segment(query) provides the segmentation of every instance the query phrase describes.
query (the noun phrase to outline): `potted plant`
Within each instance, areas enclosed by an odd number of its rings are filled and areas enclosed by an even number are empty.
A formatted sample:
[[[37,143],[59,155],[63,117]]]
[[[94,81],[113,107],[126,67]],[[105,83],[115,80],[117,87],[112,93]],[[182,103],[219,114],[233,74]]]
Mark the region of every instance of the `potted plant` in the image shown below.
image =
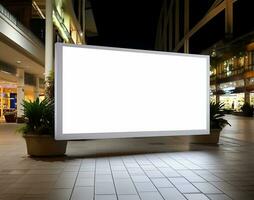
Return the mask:
[[[9,112],[4,112],[4,115],[6,123],[15,123],[17,119],[16,111],[7,111]]]
[[[254,110],[252,105],[251,105],[248,103],[244,103],[242,107],[241,106],[242,113],[243,111],[243,116],[252,117],[253,115],[253,110]]]
[[[191,143],[208,144],[217,144],[219,141],[220,133],[223,128],[227,125],[229,125],[231,126],[226,119],[224,119],[225,114],[223,109],[224,105],[225,104],[221,103],[210,102],[210,134],[208,135],[202,135],[192,136],[191,139]]]
[[[223,109],[225,114],[233,114],[234,110],[229,108],[225,108]]]
[[[28,154],[32,156],[53,156],[64,155],[66,151],[67,141],[58,141],[54,140],[54,100],[53,95],[51,96],[47,94],[45,100],[40,101],[38,97],[35,101],[23,101],[24,113],[24,117],[26,121],[24,126],[19,129],[20,132],[22,132],[26,142]]]

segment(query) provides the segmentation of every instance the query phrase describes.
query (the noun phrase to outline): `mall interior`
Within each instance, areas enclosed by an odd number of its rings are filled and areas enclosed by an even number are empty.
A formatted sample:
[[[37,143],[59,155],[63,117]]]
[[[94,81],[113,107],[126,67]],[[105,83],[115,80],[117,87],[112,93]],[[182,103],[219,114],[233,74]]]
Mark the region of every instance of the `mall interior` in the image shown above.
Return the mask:
[[[254,200],[254,122],[252,109],[252,117],[244,116],[242,106],[248,104],[254,107],[254,25],[253,14],[254,2],[249,0],[157,0],[147,1],[125,0],[121,1],[113,0],[103,1],[95,0],[0,0],[0,196],[0,200],[135,200]],[[210,55],[210,101],[224,103],[225,118],[231,124],[221,131],[219,142],[215,144],[199,143],[192,143],[190,138],[186,136],[69,141],[65,156],[55,157],[32,157],[27,155],[26,144],[22,136],[16,131],[24,119],[23,100],[33,101],[38,98],[42,101],[45,97],[45,81],[54,68],[54,46],[55,42],[80,45],[91,45],[206,55]],[[74,105],[83,105],[78,94],[73,94]],[[7,119],[9,114],[13,114],[13,119]],[[195,88],[186,87],[195,93]],[[192,96],[186,96],[186,105],[188,100]]]

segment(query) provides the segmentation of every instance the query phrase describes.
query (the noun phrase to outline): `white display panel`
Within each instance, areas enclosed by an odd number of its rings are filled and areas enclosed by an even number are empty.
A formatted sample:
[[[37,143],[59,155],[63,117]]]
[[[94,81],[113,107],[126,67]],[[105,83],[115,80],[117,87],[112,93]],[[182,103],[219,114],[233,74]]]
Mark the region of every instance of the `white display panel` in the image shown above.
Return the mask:
[[[55,113],[56,122],[55,125],[55,138],[60,140],[83,139],[110,138],[179,135],[209,134],[209,56],[170,53],[166,52],[146,51],[88,46],[56,44],[55,83],[56,100]]]

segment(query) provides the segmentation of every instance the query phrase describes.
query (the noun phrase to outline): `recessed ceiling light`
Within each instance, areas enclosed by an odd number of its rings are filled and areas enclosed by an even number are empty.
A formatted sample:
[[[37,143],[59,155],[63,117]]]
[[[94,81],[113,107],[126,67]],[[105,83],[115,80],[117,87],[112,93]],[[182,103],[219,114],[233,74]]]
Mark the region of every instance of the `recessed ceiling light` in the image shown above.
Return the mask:
[[[15,62],[18,64],[20,64],[22,62],[18,60],[18,61]]]

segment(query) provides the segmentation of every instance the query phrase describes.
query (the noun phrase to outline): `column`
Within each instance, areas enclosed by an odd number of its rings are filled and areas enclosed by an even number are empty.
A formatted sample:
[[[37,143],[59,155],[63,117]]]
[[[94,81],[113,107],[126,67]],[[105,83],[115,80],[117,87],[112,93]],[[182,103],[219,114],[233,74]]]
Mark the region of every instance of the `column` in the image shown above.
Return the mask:
[[[50,72],[53,68],[53,21],[52,17],[53,9],[52,0],[46,0],[46,31],[45,48],[45,79],[49,76]]]
[[[168,27],[169,25],[168,30],[168,46],[169,51],[172,51],[173,49],[173,43],[174,45],[173,40],[173,12],[174,4],[174,0],[172,0],[170,3],[168,11]]]
[[[220,101],[220,95],[218,94],[216,94],[216,103],[219,103]]]
[[[83,38],[86,43],[85,39],[85,35],[86,31],[85,26],[86,28],[85,23],[85,18],[86,20],[85,16],[86,12],[85,5],[86,7],[85,2],[87,0],[83,0],[82,5],[82,22],[83,34]]]
[[[162,28],[163,26],[162,33],[162,49],[163,51],[167,51],[168,49],[167,45],[168,45],[167,41],[168,37],[167,35],[168,29],[168,8],[167,1],[165,1],[165,5],[164,9],[165,7],[163,14],[163,23]]]
[[[233,0],[225,0],[226,5],[225,8],[225,31],[226,37],[231,37],[233,33]]]
[[[246,91],[245,90],[244,97],[244,102],[246,103],[250,103],[250,92]]]
[[[78,0],[78,17],[77,15],[78,19],[79,23],[81,21],[81,17],[82,3],[81,5],[82,0]]]
[[[36,77],[36,84],[34,90],[34,99],[40,98],[39,97],[40,92],[39,88],[40,90],[39,85],[39,77]]]
[[[0,95],[1,106],[0,111],[1,113],[0,114],[3,119],[3,108],[4,110],[3,105],[3,87],[1,87],[0,93],[1,97]]]
[[[250,103],[250,93],[251,92],[247,91],[247,87],[249,84],[249,80],[245,78],[244,81],[244,102],[246,103]]]
[[[180,35],[179,30],[179,0],[176,0],[175,3],[175,47],[176,47],[179,41],[179,33]]]
[[[248,58],[247,69],[249,70],[252,65],[253,64],[254,64],[253,62],[252,64],[252,52],[250,51],[248,51]]]
[[[184,53],[189,53],[189,39],[185,39],[187,40],[184,40]]]
[[[173,47],[173,20],[172,9],[170,9],[169,12],[169,41],[168,39],[169,45],[168,43],[169,47],[169,51],[172,51]]]
[[[17,71],[17,117],[18,121],[23,118],[23,107],[22,105],[24,97],[24,69],[22,69],[18,68]]]
[[[216,103],[219,103],[220,101],[220,95],[218,94],[219,88],[219,84],[216,83]]]
[[[184,0],[184,37],[187,33],[188,35],[189,29],[189,0]],[[185,39],[184,44],[184,53],[189,53],[189,39]]]

